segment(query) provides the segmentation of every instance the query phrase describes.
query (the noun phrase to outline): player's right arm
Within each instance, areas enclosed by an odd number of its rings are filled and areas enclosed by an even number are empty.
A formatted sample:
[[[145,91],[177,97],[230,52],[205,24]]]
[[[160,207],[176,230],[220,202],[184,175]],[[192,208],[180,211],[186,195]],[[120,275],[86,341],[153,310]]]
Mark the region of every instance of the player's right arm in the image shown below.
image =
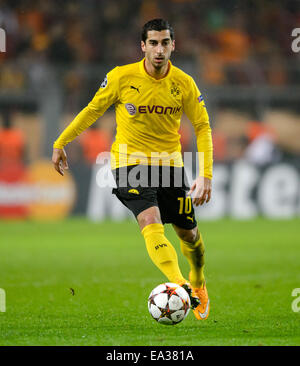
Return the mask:
[[[184,110],[194,127],[197,140],[198,155],[199,161],[199,175],[193,183],[188,194],[194,193],[193,203],[197,206],[209,201],[211,197],[212,184],[213,154],[213,150],[211,130],[210,126],[209,119],[203,99],[203,98],[197,86],[192,78],[190,78],[189,86],[184,96]]]
[[[52,161],[56,170],[62,175],[65,167],[67,170],[67,159],[64,147],[95,122],[98,118],[104,114],[108,107],[117,102],[119,94],[118,67],[117,67],[110,71],[107,75],[91,102],[85,107],[65,129],[54,143],[53,150]]]

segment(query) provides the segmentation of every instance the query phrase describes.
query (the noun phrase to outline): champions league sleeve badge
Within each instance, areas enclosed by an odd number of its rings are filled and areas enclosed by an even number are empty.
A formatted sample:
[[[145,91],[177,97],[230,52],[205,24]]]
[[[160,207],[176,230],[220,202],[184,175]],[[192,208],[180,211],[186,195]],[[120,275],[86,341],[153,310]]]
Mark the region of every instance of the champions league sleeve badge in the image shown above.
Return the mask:
[[[107,85],[107,75],[106,75],[100,86],[100,88],[105,88]]]

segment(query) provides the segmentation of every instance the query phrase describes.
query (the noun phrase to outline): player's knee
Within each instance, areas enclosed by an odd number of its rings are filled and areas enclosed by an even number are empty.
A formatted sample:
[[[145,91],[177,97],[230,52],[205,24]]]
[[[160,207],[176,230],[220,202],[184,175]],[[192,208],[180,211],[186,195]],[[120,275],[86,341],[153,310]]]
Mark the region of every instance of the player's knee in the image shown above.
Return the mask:
[[[157,216],[147,215],[146,215],[140,218],[139,218],[138,222],[141,230],[147,226],[153,224],[157,223],[161,224],[161,220]]]
[[[157,223],[162,224],[159,211],[157,207],[153,207],[142,212],[137,216],[137,220],[139,224],[141,230],[147,226],[153,224]]]
[[[196,226],[194,229],[181,231],[180,230],[179,235],[180,239],[184,241],[192,244],[196,243],[199,238],[199,234],[198,229]]]

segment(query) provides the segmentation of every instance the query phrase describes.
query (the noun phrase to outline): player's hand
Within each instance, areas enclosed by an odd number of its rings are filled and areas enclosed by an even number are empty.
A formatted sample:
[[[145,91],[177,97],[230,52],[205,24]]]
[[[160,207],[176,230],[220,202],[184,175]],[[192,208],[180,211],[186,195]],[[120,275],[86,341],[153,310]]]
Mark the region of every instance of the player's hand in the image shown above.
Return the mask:
[[[64,169],[68,169],[68,166],[66,153],[64,149],[62,149],[54,148],[53,150],[52,161],[54,165],[54,167],[57,172],[63,176],[64,174]]]
[[[193,193],[193,198],[192,203],[197,206],[200,205],[198,204],[202,205],[206,202],[207,203],[210,201],[212,188],[212,184],[211,179],[204,177],[199,176],[193,183],[188,194],[189,195]]]

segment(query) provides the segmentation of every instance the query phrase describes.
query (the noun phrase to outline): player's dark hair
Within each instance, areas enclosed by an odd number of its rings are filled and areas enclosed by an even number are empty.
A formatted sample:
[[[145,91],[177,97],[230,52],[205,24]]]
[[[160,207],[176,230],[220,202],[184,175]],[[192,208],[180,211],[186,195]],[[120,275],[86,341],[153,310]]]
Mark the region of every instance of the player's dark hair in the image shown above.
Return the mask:
[[[148,31],[154,30],[156,31],[169,30],[171,39],[172,41],[174,38],[174,31],[171,25],[166,21],[162,19],[154,19],[149,21],[143,26],[142,31],[141,38],[144,43],[145,43],[148,35]]]

